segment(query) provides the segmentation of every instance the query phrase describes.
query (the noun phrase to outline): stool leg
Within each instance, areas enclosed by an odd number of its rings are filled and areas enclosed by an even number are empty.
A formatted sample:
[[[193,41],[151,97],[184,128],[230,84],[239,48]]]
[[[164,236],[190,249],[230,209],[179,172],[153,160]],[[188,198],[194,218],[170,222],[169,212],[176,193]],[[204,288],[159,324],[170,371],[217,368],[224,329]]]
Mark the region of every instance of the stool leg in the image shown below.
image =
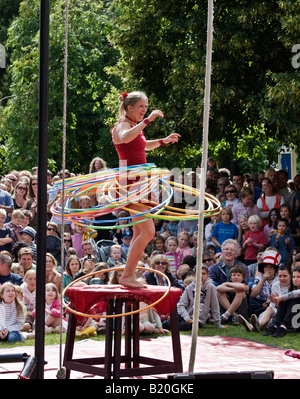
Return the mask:
[[[106,321],[105,344],[105,350],[104,371],[104,378],[106,379],[110,379],[112,374],[112,345],[113,327],[114,319],[109,317]],[[107,303],[107,315],[109,315],[113,314],[114,308],[114,301],[110,299]]]
[[[114,342],[114,352],[113,373],[113,378],[115,379],[119,379],[120,377],[121,351],[122,331],[122,318],[120,317],[116,317],[115,320]],[[116,314],[120,314],[122,313],[123,301],[122,299],[116,299],[115,315]]]
[[[133,367],[135,368],[139,367],[140,346],[139,339],[140,333],[140,329],[139,325],[140,315],[139,313],[135,313],[134,315],[133,313],[133,339],[132,337],[133,343]],[[132,302],[132,307],[134,311],[139,309],[139,302]]]
[[[71,361],[73,357],[74,344],[76,327],[76,318],[74,314],[70,312],[69,316],[67,333],[66,338],[65,350],[64,355],[64,365],[66,361]],[[70,379],[70,369],[66,369],[66,379]]]
[[[131,319],[131,315],[127,315],[129,316],[125,316],[125,368],[131,368]],[[132,306],[131,302],[125,302],[125,313],[129,313],[131,311],[132,307]]]
[[[182,355],[181,350],[180,335],[179,330],[178,319],[177,308],[175,307],[174,311],[170,314],[171,330],[172,343],[173,353],[174,362],[178,367],[178,372],[182,372],[183,367],[182,364]]]

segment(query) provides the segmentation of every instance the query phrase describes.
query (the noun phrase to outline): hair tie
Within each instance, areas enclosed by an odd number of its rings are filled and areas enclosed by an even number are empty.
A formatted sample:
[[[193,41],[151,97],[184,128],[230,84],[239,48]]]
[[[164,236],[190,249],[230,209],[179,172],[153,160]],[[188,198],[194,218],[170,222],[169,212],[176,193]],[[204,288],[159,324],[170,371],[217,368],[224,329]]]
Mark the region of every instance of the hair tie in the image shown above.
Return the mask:
[[[121,92],[121,95],[124,99],[125,100],[128,95],[128,93],[127,92],[123,92],[122,94]]]

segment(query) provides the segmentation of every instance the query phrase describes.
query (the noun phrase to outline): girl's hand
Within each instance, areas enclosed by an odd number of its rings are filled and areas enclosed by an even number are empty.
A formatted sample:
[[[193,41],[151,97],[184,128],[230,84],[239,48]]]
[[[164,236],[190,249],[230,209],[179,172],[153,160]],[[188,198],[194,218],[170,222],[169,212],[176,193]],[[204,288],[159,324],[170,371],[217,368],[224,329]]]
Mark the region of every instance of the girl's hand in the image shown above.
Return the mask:
[[[164,334],[169,334],[170,332],[168,331],[170,330],[164,329],[161,327],[158,328],[159,333]]]
[[[281,296],[277,296],[273,298],[272,302],[274,303],[277,308],[278,306],[282,301],[282,297]]]
[[[178,142],[180,135],[176,133],[173,133],[171,134],[165,138],[163,139],[163,143],[166,144],[171,143],[173,144]]]
[[[156,118],[157,117],[164,117],[164,114],[159,110],[156,110],[152,111],[148,118],[150,122],[153,122]]]
[[[7,336],[9,331],[7,330],[9,329],[5,329],[0,332],[0,337],[1,339],[5,339]]]

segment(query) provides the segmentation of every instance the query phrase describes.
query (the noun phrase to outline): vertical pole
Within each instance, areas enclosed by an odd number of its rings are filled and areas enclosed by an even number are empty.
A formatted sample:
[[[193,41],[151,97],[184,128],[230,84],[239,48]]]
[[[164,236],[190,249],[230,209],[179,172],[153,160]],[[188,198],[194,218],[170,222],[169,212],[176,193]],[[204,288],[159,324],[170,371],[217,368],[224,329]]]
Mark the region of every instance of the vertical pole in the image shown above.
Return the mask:
[[[37,233],[37,282],[36,295],[37,299],[36,304],[36,323],[35,346],[35,355],[37,359],[37,364],[35,378],[40,379],[44,379],[44,350],[45,328],[45,275],[46,241],[47,203],[47,168],[48,146],[48,111],[49,55],[49,0],[40,0],[40,51],[39,92],[39,134],[38,157],[38,192]]]
[[[198,326],[201,294],[201,282],[203,243],[204,217],[205,193],[205,185],[207,164],[208,142],[209,124],[210,102],[211,76],[212,49],[213,35],[213,22],[214,0],[208,0],[207,32],[206,66],[205,85],[204,110],[203,115],[203,136],[202,159],[200,182],[199,214],[198,223],[198,238],[197,259],[196,282],[196,288],[194,302],[192,337],[192,341],[190,353],[189,368],[189,372],[192,373],[194,369],[195,358],[197,345]]]

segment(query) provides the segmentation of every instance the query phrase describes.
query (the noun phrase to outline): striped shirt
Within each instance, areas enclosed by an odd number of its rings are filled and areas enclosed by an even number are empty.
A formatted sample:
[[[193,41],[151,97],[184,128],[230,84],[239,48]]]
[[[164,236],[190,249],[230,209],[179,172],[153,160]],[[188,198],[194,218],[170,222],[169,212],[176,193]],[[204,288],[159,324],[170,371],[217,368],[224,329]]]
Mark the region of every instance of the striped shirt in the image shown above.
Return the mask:
[[[17,316],[17,312],[16,303],[14,302],[11,304],[6,303],[2,302],[0,302],[0,330],[8,329],[9,332],[15,331],[19,331],[23,328],[25,321],[25,314],[23,309]]]

